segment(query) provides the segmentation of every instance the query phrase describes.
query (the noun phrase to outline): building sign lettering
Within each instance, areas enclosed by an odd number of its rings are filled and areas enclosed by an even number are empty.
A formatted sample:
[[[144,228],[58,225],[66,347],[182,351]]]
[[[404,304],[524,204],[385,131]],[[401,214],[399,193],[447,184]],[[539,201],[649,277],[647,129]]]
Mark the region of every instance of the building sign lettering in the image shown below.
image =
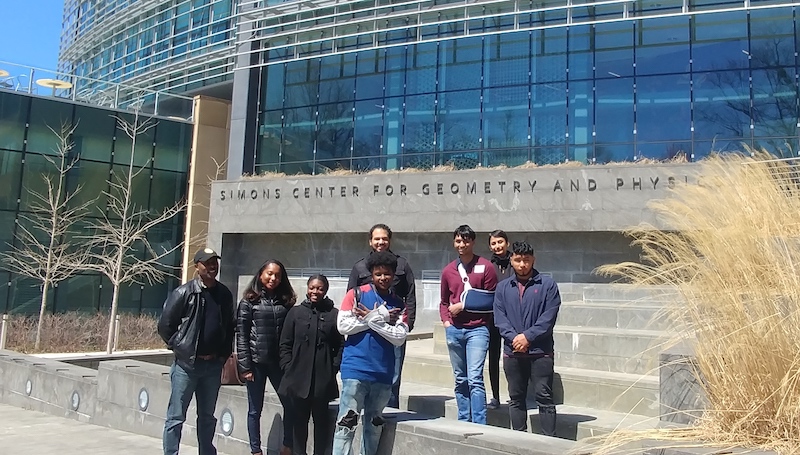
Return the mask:
[[[405,183],[396,184],[344,185],[313,185],[307,186],[302,183],[287,187],[285,182],[277,183],[270,181],[254,183],[255,188],[224,189],[219,191],[218,196],[219,201],[270,200],[279,200],[283,198],[304,199],[379,197],[407,197],[411,195],[431,196],[490,195],[512,193],[537,193],[541,192],[562,193],[594,192],[600,189],[615,191],[636,191],[657,190],[674,187],[680,182],[689,183],[689,176],[651,177],[614,177],[604,180],[592,178],[584,179],[557,179],[549,181],[535,180],[488,180],[460,182],[456,181],[446,182],[424,183],[413,188]]]

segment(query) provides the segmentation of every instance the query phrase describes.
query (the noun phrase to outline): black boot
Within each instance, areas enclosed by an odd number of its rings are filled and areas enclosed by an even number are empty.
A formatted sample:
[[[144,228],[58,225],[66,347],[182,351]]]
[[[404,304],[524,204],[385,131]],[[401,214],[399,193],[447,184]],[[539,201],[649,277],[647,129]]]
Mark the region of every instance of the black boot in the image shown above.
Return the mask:
[[[541,428],[543,434],[548,436],[555,437],[556,435],[556,410],[555,406],[539,406],[539,419]]]

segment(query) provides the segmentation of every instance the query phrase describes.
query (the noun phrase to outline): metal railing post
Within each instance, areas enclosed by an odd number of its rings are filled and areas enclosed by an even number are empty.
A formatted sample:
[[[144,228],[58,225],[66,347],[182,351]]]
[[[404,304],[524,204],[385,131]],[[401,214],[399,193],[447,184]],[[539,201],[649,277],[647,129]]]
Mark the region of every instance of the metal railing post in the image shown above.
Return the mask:
[[[31,68],[29,74],[29,80],[27,93],[32,94],[33,94],[33,86],[34,76],[35,70]]]
[[[154,115],[158,115],[159,98],[160,92],[158,91],[155,92],[154,103]]]
[[[6,345],[8,325],[9,316],[6,314],[2,314],[2,323],[0,326],[0,350],[5,349]]]
[[[118,350],[118,346],[120,335],[120,316],[119,314],[115,316],[115,320],[114,322],[115,326],[114,331],[114,336],[113,351],[117,351]]]

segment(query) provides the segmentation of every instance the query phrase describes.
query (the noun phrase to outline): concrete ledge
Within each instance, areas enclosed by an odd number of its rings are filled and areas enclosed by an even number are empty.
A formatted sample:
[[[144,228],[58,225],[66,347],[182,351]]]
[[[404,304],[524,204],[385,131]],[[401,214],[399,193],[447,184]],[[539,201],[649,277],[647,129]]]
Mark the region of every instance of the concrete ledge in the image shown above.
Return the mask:
[[[0,401],[11,405],[86,422],[90,422],[97,402],[97,372],[91,369],[67,364],[53,360],[34,357],[4,350],[0,352]]]
[[[0,350],[0,402],[152,437],[161,438],[170,390],[169,367],[126,359],[101,362],[97,371],[60,362]],[[388,421],[382,436],[380,455],[407,455],[429,453],[460,455],[503,454],[531,454],[554,455],[569,452],[575,446],[575,442],[440,418],[433,418],[415,412],[386,410]],[[231,453],[245,453],[249,449],[246,420],[247,400],[245,387],[226,386],[220,391],[216,413],[218,421],[226,411],[233,415],[233,428],[228,436],[218,430],[215,438],[219,451]],[[274,391],[268,390],[262,415],[262,440],[269,453],[276,453],[281,443],[282,427],[281,406]],[[187,445],[196,445],[195,421],[196,409],[193,403],[189,410],[181,441]],[[78,412],[69,410],[69,400],[76,389],[81,397]],[[25,393],[25,384],[30,378],[33,385],[30,396]],[[329,412],[335,413],[337,406],[333,404]]]

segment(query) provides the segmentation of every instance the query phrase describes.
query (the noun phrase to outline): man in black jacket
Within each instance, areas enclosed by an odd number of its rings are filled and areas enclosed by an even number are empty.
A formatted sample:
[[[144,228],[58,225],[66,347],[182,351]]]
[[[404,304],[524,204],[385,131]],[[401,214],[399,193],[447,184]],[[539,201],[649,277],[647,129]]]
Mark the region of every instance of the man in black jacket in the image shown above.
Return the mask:
[[[409,332],[414,328],[416,308],[415,281],[413,271],[405,258],[395,254],[397,258],[397,267],[391,290],[397,296],[405,303],[405,321],[408,326]],[[388,251],[393,254],[390,249],[392,230],[386,224],[376,224],[370,229],[369,236],[370,253]],[[371,283],[372,275],[367,266],[367,257],[363,257],[353,266],[346,291],[365,284]],[[394,381],[392,389],[392,395],[388,403],[388,407],[399,408],[399,394],[403,362],[404,360],[406,343],[397,348]]]
[[[219,255],[208,247],[195,253],[194,262],[198,277],[176,288],[165,301],[158,325],[158,333],[176,356],[170,371],[171,392],[163,435],[164,455],[178,455],[182,428],[192,396],[196,396],[197,414],[198,455],[216,455],[217,451],[213,444],[213,438],[217,421],[214,412],[221,383],[222,366],[232,352],[235,324],[233,297],[228,288],[216,280],[219,267]]]

